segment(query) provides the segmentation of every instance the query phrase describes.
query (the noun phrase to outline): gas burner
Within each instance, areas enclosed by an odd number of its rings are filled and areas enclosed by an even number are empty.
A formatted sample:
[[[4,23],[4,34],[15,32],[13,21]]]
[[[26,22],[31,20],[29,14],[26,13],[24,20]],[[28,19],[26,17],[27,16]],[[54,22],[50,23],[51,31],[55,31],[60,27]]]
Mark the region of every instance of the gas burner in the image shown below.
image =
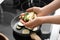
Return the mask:
[[[34,1],[26,1],[21,4],[21,8],[23,11],[31,7],[37,6],[38,7],[42,7],[46,5],[46,3],[42,1],[38,1],[40,0],[36,1],[32,0]]]
[[[25,11],[27,9],[31,7],[37,6],[38,7],[42,7],[46,5],[46,3],[40,0],[20,0],[16,2],[14,2],[14,6],[19,9],[23,11]],[[15,0],[15,1],[16,1],[17,0]]]

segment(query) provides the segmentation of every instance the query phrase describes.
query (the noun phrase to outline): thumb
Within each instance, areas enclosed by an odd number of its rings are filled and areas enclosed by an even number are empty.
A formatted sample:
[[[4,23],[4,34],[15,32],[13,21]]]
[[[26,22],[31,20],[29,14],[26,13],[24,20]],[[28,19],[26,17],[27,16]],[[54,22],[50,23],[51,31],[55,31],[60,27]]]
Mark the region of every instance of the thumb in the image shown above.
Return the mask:
[[[25,11],[30,12],[34,11],[33,10],[33,8],[29,8]]]

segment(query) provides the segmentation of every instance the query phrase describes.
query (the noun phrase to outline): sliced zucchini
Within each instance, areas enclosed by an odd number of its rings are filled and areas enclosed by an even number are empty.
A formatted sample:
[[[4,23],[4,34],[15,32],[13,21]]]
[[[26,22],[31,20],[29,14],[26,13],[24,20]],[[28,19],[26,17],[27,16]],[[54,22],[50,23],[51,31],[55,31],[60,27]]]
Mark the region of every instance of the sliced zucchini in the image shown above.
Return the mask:
[[[26,12],[24,17],[24,21],[28,21],[30,19],[27,19],[27,17],[28,13]]]
[[[24,25],[20,22],[19,21],[17,25],[23,26]]]
[[[21,27],[17,25],[16,28],[18,30],[22,29],[21,28]]]
[[[25,13],[24,21],[28,21],[34,18],[34,14],[36,13],[33,12],[27,12],[29,13]]]
[[[34,16],[34,12],[30,12],[28,16],[29,16],[29,21],[31,18],[32,20]]]
[[[22,18],[25,22],[29,22],[28,21],[35,18],[36,16],[37,15],[33,12],[25,12],[25,14],[26,15],[22,16]]]
[[[22,19],[24,19],[24,16],[22,16]]]
[[[31,32],[27,29],[23,29],[22,34],[29,34]]]
[[[33,27],[33,31],[37,31],[39,28],[39,26],[34,28]]]

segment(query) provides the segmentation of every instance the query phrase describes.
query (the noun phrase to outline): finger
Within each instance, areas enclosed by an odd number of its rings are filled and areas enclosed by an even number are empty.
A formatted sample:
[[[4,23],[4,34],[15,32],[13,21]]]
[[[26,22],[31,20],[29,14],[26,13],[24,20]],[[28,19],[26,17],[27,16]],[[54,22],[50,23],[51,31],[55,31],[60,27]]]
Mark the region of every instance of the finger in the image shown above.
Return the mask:
[[[21,18],[20,21],[21,23],[25,24],[25,23]]]
[[[34,29],[26,26],[25,26],[27,28],[31,30]]]
[[[21,16],[24,16],[26,14],[22,13],[21,12]]]
[[[34,11],[35,13],[36,7],[31,7],[33,8],[30,8],[25,11],[30,12]]]
[[[30,22],[26,22],[25,25],[26,26],[30,28],[34,28],[34,25],[32,21],[28,21]]]
[[[28,9],[25,11],[30,12],[37,8],[38,7],[33,7]]]
[[[36,13],[35,15],[34,13],[35,19],[37,17]]]
[[[24,24],[26,28],[32,29],[32,27],[29,27],[25,25],[26,21],[25,23],[21,18],[20,21],[20,22]]]
[[[33,28],[39,25],[40,23],[36,21],[34,20],[36,19],[32,20],[24,24],[28,27]]]
[[[25,11],[29,12],[33,11],[33,8],[30,8]]]
[[[21,16],[18,17],[21,18]]]
[[[20,19],[21,17],[22,16],[26,15],[23,13],[21,13],[19,17]]]

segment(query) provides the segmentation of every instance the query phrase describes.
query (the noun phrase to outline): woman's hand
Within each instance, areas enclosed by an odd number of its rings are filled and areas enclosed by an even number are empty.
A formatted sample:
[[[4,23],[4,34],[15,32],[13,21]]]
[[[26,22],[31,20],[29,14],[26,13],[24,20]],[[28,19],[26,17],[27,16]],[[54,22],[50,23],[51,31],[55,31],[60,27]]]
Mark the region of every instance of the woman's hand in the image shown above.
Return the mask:
[[[41,40],[41,38],[35,33],[34,33],[30,35],[32,39],[37,40]]]
[[[42,24],[43,24],[44,21],[39,17],[36,17],[35,19],[28,21],[30,22],[24,22],[21,18],[20,22],[21,22],[27,27],[33,28]]]
[[[28,9],[25,11],[30,12],[34,12],[38,15],[36,16],[43,16],[42,13],[42,8],[38,7],[33,7]]]

